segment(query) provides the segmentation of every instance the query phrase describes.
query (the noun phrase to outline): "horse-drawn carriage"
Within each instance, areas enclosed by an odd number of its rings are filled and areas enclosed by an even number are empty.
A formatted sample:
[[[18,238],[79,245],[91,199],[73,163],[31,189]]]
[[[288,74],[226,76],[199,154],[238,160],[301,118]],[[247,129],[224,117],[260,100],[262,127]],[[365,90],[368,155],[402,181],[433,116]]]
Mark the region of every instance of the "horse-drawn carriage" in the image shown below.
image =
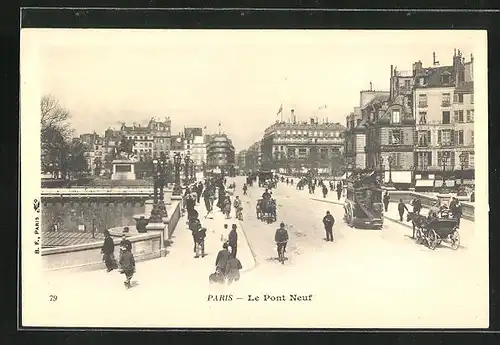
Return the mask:
[[[415,230],[414,233],[416,244],[426,244],[429,248],[433,250],[444,241],[445,242],[450,243],[452,249],[457,250],[460,245],[460,238],[458,230],[458,223],[456,219],[450,217],[449,210],[445,209],[439,212],[437,217],[428,218],[422,215],[416,214],[412,212],[407,214],[407,221],[412,221]]]
[[[256,208],[256,213],[257,219],[259,219],[268,223],[271,223],[277,221],[276,203],[275,199],[272,198],[268,200],[264,199],[260,199],[257,201]]]

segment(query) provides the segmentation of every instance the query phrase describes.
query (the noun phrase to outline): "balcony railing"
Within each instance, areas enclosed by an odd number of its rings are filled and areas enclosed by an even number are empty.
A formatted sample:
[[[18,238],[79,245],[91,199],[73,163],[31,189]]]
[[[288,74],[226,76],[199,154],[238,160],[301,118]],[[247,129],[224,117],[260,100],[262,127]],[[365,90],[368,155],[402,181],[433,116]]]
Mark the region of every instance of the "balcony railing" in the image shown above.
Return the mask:
[[[451,102],[449,101],[444,101],[441,103],[441,107],[449,107],[451,106]]]

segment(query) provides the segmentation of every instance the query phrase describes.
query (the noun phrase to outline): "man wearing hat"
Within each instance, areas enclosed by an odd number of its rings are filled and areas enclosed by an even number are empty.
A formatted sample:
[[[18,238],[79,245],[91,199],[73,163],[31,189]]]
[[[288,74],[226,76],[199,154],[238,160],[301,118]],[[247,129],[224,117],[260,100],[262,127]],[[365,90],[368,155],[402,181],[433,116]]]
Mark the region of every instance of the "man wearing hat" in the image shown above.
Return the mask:
[[[333,226],[335,222],[335,221],[334,217],[330,214],[330,211],[326,211],[326,215],[323,218],[323,223],[325,228],[326,234],[326,241],[330,241],[333,242]]]
[[[229,245],[226,241],[224,244],[223,242],[223,249],[219,251],[219,252],[217,256],[215,264],[216,268],[216,271],[223,275],[225,278],[226,274],[226,269],[227,263],[230,257],[230,254],[228,250]]]

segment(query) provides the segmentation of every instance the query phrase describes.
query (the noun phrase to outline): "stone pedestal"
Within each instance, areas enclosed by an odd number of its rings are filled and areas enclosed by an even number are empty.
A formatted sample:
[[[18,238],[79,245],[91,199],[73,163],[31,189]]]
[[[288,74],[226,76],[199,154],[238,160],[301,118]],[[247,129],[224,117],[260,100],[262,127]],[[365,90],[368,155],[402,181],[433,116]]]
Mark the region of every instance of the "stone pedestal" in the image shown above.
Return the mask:
[[[438,203],[439,207],[440,206],[444,205],[449,206],[449,205],[451,201],[452,195],[447,193],[448,194],[443,194],[441,193],[437,195]]]
[[[173,189],[171,188],[164,188],[164,203],[165,205],[169,205],[172,204],[172,197]]]
[[[145,203],[145,212],[144,210],[145,216],[146,214],[149,220],[149,216],[150,216],[154,206],[154,201],[152,200],[146,200]]]
[[[128,160],[113,160],[112,163],[113,168],[112,171],[111,180],[136,180],[135,169],[135,162]]]

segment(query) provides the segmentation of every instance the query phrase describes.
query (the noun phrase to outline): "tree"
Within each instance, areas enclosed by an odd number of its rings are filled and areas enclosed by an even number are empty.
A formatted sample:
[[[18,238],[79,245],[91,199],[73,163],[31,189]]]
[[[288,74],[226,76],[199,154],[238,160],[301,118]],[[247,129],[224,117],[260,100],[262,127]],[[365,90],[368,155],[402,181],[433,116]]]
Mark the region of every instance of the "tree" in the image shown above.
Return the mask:
[[[41,129],[41,153],[42,171],[50,172],[54,175],[58,172],[63,172],[67,156],[69,153],[68,144],[72,131],[69,121],[70,117],[70,113],[60,105],[58,101],[50,95],[46,95],[41,98],[40,107],[41,115],[40,119]]]

